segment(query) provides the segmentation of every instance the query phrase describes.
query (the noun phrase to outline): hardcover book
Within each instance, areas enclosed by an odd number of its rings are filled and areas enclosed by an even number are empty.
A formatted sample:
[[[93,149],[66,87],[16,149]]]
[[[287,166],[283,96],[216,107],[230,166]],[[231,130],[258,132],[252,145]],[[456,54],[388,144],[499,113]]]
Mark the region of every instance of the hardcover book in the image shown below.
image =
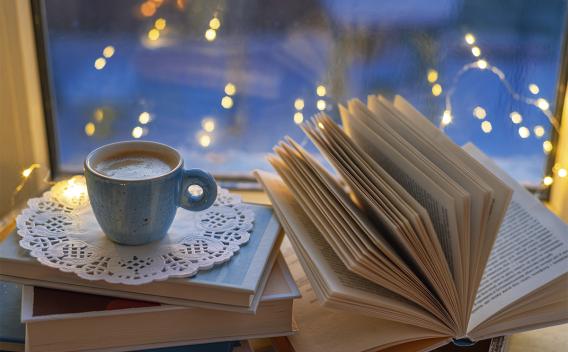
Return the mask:
[[[0,237],[0,279],[30,285],[103,295],[158,302],[168,304],[253,313],[257,307],[270,270],[276,258],[282,235],[280,226],[270,207],[250,204],[251,209],[255,212],[255,222],[249,241],[227,262],[208,271],[200,272],[194,277],[153,282],[148,284],[136,285],[113,284],[102,281],[91,281],[82,279],[70,273],[65,273],[43,265],[29,255],[18,245],[19,237],[15,229]]]
[[[279,257],[272,269],[258,308],[255,315],[233,312],[174,306],[151,302],[80,293],[40,287],[24,286],[22,301],[22,320],[26,325],[26,350],[47,352],[52,351],[128,351],[162,347],[209,343],[223,341],[238,341],[243,339],[291,335],[294,331],[292,315],[293,300],[299,297],[299,291],[283,259]]]
[[[401,97],[392,102],[378,96],[369,96],[367,104],[355,99],[340,108],[343,129],[324,113],[300,126],[338,174],[332,174],[301,146],[289,138],[279,144],[268,159],[280,176],[260,171],[255,174],[264,187],[310,281],[314,295],[324,306],[344,311],[330,312],[324,322],[335,321],[328,333],[319,335],[321,342],[314,351],[340,351],[332,340],[339,330],[348,329],[355,334],[382,335],[383,339],[374,339],[376,346],[354,345],[353,350],[386,349],[404,346],[410,350],[430,350],[453,341],[457,345],[466,345],[490,338],[562,323],[568,321],[568,226],[472,145],[460,148]],[[299,306],[298,321],[314,327],[319,323],[309,316],[310,311]],[[382,322],[365,321],[363,315],[380,318]]]

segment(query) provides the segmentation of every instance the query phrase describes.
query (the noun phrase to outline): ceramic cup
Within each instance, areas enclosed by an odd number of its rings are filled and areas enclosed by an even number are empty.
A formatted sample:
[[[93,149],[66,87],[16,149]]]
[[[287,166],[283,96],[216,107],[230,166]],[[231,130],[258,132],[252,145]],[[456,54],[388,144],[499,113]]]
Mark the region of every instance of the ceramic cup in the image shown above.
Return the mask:
[[[217,198],[217,184],[210,174],[200,169],[184,169],[182,156],[174,149],[164,144],[147,141],[126,141],[106,145],[92,151],[85,160],[84,171],[90,203],[96,218],[105,234],[114,242],[127,245],[140,245],[162,239],[166,234],[173,221],[178,207],[193,211],[201,211],[211,206]],[[125,153],[131,155],[151,153],[166,161],[170,166],[170,170],[157,176],[137,179],[122,179],[109,176],[96,167],[103,161]]]

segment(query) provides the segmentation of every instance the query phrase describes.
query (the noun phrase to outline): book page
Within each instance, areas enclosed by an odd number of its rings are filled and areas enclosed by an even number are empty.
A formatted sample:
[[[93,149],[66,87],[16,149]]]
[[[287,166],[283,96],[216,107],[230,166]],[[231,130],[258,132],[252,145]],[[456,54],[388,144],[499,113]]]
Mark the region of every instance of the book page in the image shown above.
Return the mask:
[[[538,200],[502,170],[484,154],[472,145],[467,145],[464,149],[510,186],[513,190],[512,200],[505,216],[489,259],[477,294],[468,328],[469,332],[478,325],[511,304],[564,274],[568,271],[568,225],[553,214]]]
[[[410,124],[426,138],[434,143],[445,149],[456,157],[469,168],[474,175],[476,179],[482,179],[493,191],[489,215],[485,229],[485,233],[482,233],[479,241],[478,255],[472,268],[474,275],[472,275],[470,287],[477,288],[483,274],[483,269],[486,264],[502,221],[511,198],[512,191],[503,181],[488,170],[478,161],[453,142],[445,133],[435,126],[424,116],[402,97],[396,96],[394,100],[394,106],[405,115],[405,121]],[[469,293],[468,302],[468,307],[472,307],[475,298],[476,290],[474,289]]]
[[[255,175],[263,186],[270,198],[277,214],[297,253],[304,269],[321,303],[325,303],[325,294],[340,297],[346,302],[342,306],[342,310],[363,311],[368,315],[380,316],[384,318],[419,325],[447,333],[449,329],[431,315],[411,302],[376,284],[355,275],[348,270],[302,209],[280,178],[267,172],[255,171]],[[324,290],[332,292],[322,292],[322,285],[328,286]]]
[[[282,245],[281,250],[293,276],[302,294],[302,298],[295,301],[295,319],[302,333],[289,337],[290,341],[296,350],[301,351],[343,352],[349,350],[359,351],[374,350],[411,341],[434,338],[444,338],[443,334],[414,326],[399,323],[325,308],[320,305],[308,278],[304,272],[289,242],[285,240]]]
[[[396,180],[427,210],[432,222],[448,263],[451,269],[458,288],[464,288],[464,282],[460,240],[460,236],[458,228],[458,214],[463,214],[463,209],[457,210],[454,198],[434,180],[430,177],[383,138],[377,134],[354,115],[344,112],[341,117],[344,126],[350,126],[345,130],[350,132],[350,136],[354,142],[381,166],[390,176]]]

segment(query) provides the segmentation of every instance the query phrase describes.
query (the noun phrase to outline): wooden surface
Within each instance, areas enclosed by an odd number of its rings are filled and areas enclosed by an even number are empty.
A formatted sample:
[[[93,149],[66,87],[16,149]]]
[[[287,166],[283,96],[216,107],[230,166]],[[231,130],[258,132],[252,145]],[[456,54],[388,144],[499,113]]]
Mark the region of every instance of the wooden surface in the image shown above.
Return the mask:
[[[516,334],[511,337],[508,352],[545,352],[568,351],[568,324],[547,328]],[[243,191],[238,193],[242,195],[244,201],[262,204],[271,204],[265,193],[256,191]]]
[[[568,324],[552,327],[516,334],[511,336],[509,348],[508,352],[545,352],[568,351]]]

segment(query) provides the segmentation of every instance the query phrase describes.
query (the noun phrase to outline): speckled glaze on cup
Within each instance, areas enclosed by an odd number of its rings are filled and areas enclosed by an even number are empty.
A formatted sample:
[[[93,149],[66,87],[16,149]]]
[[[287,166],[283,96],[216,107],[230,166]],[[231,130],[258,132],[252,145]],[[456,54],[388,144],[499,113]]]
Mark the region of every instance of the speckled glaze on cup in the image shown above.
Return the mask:
[[[206,209],[214,203],[217,195],[217,184],[211,175],[200,169],[194,169],[184,170],[182,157],[175,149],[163,144],[147,141],[126,141],[106,145],[92,151],[85,160],[84,170],[91,206],[97,220],[105,234],[112,240],[120,244],[131,245],[142,245],[164,238],[175,216],[178,206],[191,211],[198,211]],[[97,171],[94,166],[100,161],[113,155],[127,152],[150,152],[162,155],[175,163],[171,171],[156,177],[132,180],[123,180],[106,176]],[[199,185],[203,191],[199,196],[192,195],[187,191],[190,185]]]

